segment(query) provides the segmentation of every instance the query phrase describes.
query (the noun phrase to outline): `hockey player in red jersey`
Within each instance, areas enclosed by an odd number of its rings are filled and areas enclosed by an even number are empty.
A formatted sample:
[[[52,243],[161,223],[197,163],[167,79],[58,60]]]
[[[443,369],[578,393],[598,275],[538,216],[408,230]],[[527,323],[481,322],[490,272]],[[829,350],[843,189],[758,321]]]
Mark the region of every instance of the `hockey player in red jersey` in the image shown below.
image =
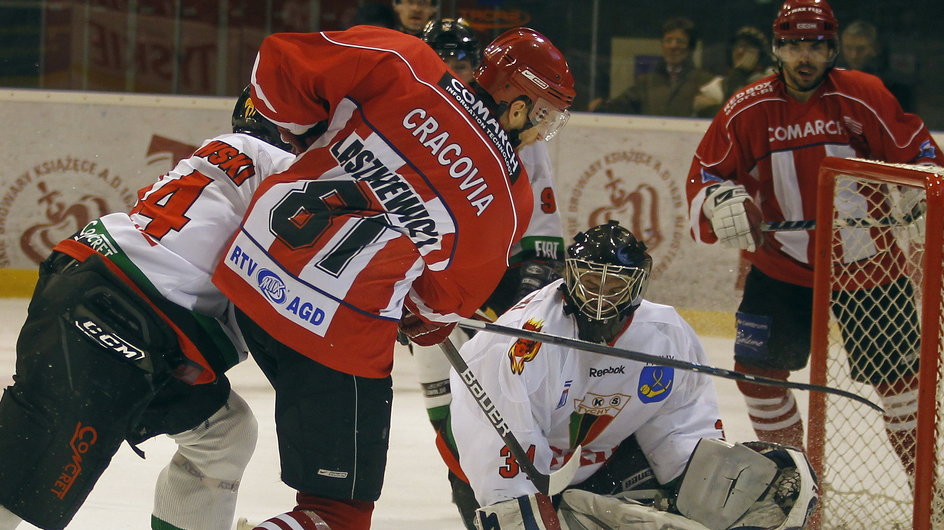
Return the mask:
[[[151,527],[163,530],[195,528],[229,530],[232,526],[239,482],[256,444],[256,420],[247,404],[232,390],[224,372],[248,355],[234,321],[231,305],[211,282],[212,271],[262,179],[287,168],[294,159],[274,126],[256,113],[247,89],[237,102],[232,119],[233,133],[212,138],[152,185],[142,189],[130,213],[105,214],[58,244],[40,267],[39,280],[16,346],[16,375],[0,401],[0,448],[5,456],[0,464],[0,530],[10,530],[24,520],[41,528],[63,529],[75,515],[124,439],[133,446],[159,434],[169,434],[179,448],[158,478]],[[104,519],[101,528],[115,527]]]
[[[527,294],[559,278],[562,271],[564,246],[561,220],[555,197],[552,166],[546,142],[536,142],[519,150],[518,155],[526,171],[532,188],[534,203],[532,216],[521,242],[515,245],[510,261],[511,265],[492,294],[481,309],[483,313],[494,319],[513,305]],[[439,346],[421,346],[413,344],[409,347],[417,367],[417,376],[423,390],[428,415],[436,433],[438,446],[445,447],[450,436],[446,431],[451,393],[449,375],[451,366]],[[474,30],[462,19],[445,18],[429,22],[424,29],[421,37],[464,82],[471,83],[483,49]],[[448,477],[453,490],[452,499],[462,513],[468,513],[476,504],[470,487],[450,471]],[[457,349],[470,338],[468,330],[456,328],[448,338]]]
[[[429,46],[420,40],[385,28],[358,26],[342,32],[273,35],[264,40],[253,70],[253,93],[262,114],[283,128],[283,136],[303,153],[290,169],[261,187],[213,279],[238,307],[237,317],[253,355],[277,391],[276,415],[283,481],[298,491],[296,511],[318,516],[333,528],[366,529],[383,481],[390,416],[392,351],[400,329],[417,343],[434,344],[449,334],[457,318],[473,314],[491,293],[506,270],[511,249],[521,237],[532,211],[531,187],[515,151],[518,147],[553,136],[564,124],[574,96],[574,80],[563,56],[545,37],[527,27],[507,31],[490,44],[471,87],[455,77]],[[310,132],[320,122],[328,128]]]
[[[786,380],[790,372],[803,368],[809,358],[814,241],[814,232],[772,232],[762,238],[758,222],[815,219],[818,167],[825,156],[866,158],[901,163],[944,165],[944,158],[919,116],[903,112],[897,101],[877,77],[862,72],[833,68],[838,52],[838,22],[826,0],[786,0],[773,23],[773,53],[779,71],[735,93],[716,116],[697,149],[686,184],[694,239],[740,249],[743,257],[752,264],[737,315],[735,370]],[[916,382],[913,377],[891,377],[879,367],[884,363],[911,367],[894,373],[915,373],[916,355],[901,343],[881,344],[876,340],[865,340],[866,345],[849,350],[853,379],[874,385],[884,403],[887,434],[908,471],[913,471]],[[794,397],[788,390],[739,382],[755,432],[762,439],[802,447],[803,425]],[[911,286],[906,277],[866,290],[864,304],[884,304],[898,296],[910,300]],[[843,326],[845,336],[879,336],[881,331]],[[901,250],[876,240],[876,250],[891,259]],[[921,214],[921,197],[910,197],[906,210]]]

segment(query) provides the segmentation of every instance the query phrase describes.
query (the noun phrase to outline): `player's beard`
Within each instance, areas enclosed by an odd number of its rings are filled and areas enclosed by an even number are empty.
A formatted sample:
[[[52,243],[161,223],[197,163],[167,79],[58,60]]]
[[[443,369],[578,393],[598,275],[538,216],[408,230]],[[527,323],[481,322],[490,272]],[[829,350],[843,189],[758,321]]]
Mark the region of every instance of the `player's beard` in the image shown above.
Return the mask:
[[[819,65],[809,62],[803,62],[793,66],[784,65],[782,69],[782,74],[785,83],[790,90],[802,93],[809,92],[818,88],[825,78],[828,71],[828,65]]]

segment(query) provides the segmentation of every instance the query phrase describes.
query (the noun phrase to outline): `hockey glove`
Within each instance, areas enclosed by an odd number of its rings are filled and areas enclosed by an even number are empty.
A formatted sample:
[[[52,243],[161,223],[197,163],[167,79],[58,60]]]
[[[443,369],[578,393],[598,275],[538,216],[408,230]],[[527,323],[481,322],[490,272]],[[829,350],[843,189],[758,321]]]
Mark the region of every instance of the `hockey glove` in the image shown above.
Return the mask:
[[[760,229],[760,224],[762,217],[760,211],[743,186],[729,182],[725,182],[707,187],[703,211],[705,215],[711,222],[713,231],[722,246],[730,248],[736,248],[753,252],[763,243],[763,235]]]
[[[907,227],[908,235],[912,241],[923,241],[925,233],[925,215],[927,207],[924,190],[917,188],[904,188],[901,193],[901,197],[899,205],[901,212],[907,222]]]
[[[411,312],[405,311],[401,319],[399,326],[399,331],[410,339],[414,343],[421,346],[433,346],[439,344],[445,340],[456,326],[456,323],[442,323],[425,321]]]
[[[562,267],[559,262],[549,261],[528,260],[523,263],[520,268],[520,279],[515,301],[519,301],[527,295],[536,290],[560,278]]]

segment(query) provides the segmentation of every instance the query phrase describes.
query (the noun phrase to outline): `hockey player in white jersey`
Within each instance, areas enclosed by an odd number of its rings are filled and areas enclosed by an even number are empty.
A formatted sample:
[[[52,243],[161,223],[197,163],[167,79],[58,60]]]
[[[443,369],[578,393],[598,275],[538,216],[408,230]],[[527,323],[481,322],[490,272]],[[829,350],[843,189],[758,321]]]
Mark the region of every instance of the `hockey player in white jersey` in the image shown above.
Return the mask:
[[[158,434],[169,434],[179,448],[158,478],[151,528],[162,530],[188,529],[229,530],[232,526],[239,482],[256,444],[256,420],[245,401],[232,390],[224,372],[247,355],[233,322],[230,304],[209,279],[261,180],[287,168],[294,159],[273,125],[256,113],[247,89],[238,101],[233,116],[233,133],[212,138],[152,185],[142,189],[130,213],[105,214],[60,243],[40,266],[40,277],[17,343],[15,384],[5,390],[0,407],[0,523],[0,530],[14,529],[23,519],[42,528],[63,529],[77,512],[123,440],[135,445]],[[100,528],[115,527],[105,519]]]
[[[482,331],[463,346],[460,353],[540,473],[549,473],[571,458],[580,458],[580,465],[570,487],[553,499],[539,493],[492,427],[469,391],[455,391],[451,406],[451,431],[459,451],[459,463],[481,506],[474,514],[476,526],[486,529],[536,528],[801,528],[817,503],[815,476],[802,453],[794,448],[759,442],[733,444],[724,441],[714,389],[707,375],[641,363]],[[673,308],[644,300],[652,264],[645,246],[615,221],[579,233],[566,252],[564,278],[528,296],[497,320],[501,325],[540,331],[699,364],[707,361],[697,336]],[[453,370],[451,384],[455,389],[465,386]],[[582,446],[581,454],[571,454],[576,446]]]

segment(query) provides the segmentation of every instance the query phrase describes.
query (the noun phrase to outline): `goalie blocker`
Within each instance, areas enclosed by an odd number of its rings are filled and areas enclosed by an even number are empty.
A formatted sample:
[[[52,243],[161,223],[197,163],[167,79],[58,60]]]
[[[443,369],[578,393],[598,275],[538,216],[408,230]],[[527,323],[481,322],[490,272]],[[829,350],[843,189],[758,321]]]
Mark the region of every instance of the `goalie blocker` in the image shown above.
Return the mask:
[[[0,403],[0,428],[7,432],[0,439],[0,452],[11,461],[0,469],[0,504],[30,523],[43,528],[64,528],[80,507],[124,439],[134,444],[161,433],[175,434],[192,428],[225,404],[231,388],[225,376],[210,384],[190,386],[172,377],[173,370],[184,362],[174,332],[146,302],[112,273],[97,254],[80,261],[56,251],[40,265],[40,276],[17,346],[16,380]]]

